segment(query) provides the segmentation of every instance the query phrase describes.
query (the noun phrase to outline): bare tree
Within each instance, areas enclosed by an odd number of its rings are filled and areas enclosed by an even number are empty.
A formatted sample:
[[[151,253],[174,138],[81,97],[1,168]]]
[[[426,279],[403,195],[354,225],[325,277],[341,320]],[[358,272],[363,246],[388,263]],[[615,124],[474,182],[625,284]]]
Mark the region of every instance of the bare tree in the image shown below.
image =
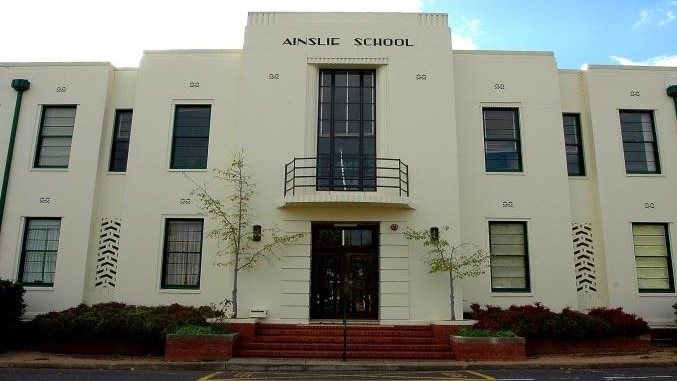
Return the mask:
[[[243,151],[234,154],[231,164],[224,169],[214,169],[214,178],[221,181],[225,190],[223,199],[218,197],[222,194],[208,190],[206,184],[201,184],[186,175],[197,187],[190,194],[198,200],[203,214],[217,223],[218,227],[208,232],[207,237],[217,239],[225,245],[218,253],[219,257],[215,263],[219,267],[224,266],[233,268],[232,304],[232,316],[237,318],[238,308],[238,275],[241,270],[252,270],[261,260],[270,261],[279,258],[279,253],[282,247],[293,243],[302,238],[306,233],[302,232],[292,233],[283,232],[276,226],[261,231],[261,241],[255,240],[252,233],[253,227],[250,207],[253,197],[256,193],[254,183],[246,171],[246,166]]]
[[[407,227],[404,234],[407,240],[419,242],[427,250],[424,260],[429,267],[429,273],[447,272],[449,276],[450,298],[451,320],[456,320],[454,309],[455,304],[454,299],[454,281],[459,279],[468,278],[474,278],[479,276],[486,272],[490,264],[490,259],[489,255],[486,251],[471,243],[462,243],[458,245],[452,245],[439,234],[433,234],[429,229],[417,231]],[[439,229],[445,232],[449,230],[449,226],[444,226]]]

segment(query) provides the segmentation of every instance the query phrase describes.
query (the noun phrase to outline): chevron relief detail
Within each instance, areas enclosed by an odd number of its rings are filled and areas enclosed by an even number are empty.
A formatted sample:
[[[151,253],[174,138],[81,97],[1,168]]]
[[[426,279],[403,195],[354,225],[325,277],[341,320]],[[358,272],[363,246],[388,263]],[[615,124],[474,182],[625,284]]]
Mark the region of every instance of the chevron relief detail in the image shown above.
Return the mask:
[[[118,262],[118,256],[120,236],[121,222],[121,218],[102,218],[100,227],[96,266],[94,285],[96,290],[101,291],[111,291],[115,288]]]
[[[591,223],[573,223],[572,227],[574,250],[574,257],[576,285],[578,292],[597,292],[597,283],[595,265],[595,260],[593,240]]]

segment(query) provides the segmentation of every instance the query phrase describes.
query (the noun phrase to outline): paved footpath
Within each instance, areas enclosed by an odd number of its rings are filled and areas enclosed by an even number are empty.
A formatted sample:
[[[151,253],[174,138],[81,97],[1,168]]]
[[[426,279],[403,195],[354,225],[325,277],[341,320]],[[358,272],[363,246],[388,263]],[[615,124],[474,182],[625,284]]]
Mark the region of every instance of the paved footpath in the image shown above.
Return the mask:
[[[260,359],[236,358],[228,361],[206,362],[166,362],[160,357],[128,357],[63,355],[29,351],[17,351],[0,353],[0,368],[40,368],[63,369],[113,369],[158,370],[243,371],[258,372],[273,371],[439,371],[485,369],[556,368],[602,368],[654,367],[677,366],[677,348],[655,348],[648,353],[629,355],[606,355],[602,356],[578,355],[530,357],[523,361],[498,362],[488,361],[476,362],[454,361],[346,361],[297,360],[291,359]]]

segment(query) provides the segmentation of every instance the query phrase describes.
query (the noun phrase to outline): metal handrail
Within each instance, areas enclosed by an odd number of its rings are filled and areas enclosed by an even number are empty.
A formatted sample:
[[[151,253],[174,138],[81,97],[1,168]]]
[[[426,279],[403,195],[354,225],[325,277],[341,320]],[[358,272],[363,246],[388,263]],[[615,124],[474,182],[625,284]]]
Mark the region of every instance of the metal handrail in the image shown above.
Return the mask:
[[[409,196],[408,166],[400,159],[364,156],[336,155],[332,157],[328,155],[319,157],[307,157],[295,158],[285,165],[285,178],[284,195],[295,195],[297,190],[303,188],[313,188],[317,191],[369,191],[374,192],[381,188],[394,189],[402,196]]]

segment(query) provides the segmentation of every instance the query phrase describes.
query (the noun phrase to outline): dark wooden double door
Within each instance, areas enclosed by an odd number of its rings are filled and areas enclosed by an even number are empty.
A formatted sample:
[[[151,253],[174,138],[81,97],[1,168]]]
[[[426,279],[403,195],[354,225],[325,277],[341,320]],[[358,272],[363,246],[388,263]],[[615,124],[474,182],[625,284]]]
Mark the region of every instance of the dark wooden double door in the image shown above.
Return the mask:
[[[340,226],[332,224],[318,224],[313,226],[312,236],[311,283],[310,318],[332,320],[345,318],[355,320],[378,320],[379,300],[379,284],[378,225],[368,225]]]

